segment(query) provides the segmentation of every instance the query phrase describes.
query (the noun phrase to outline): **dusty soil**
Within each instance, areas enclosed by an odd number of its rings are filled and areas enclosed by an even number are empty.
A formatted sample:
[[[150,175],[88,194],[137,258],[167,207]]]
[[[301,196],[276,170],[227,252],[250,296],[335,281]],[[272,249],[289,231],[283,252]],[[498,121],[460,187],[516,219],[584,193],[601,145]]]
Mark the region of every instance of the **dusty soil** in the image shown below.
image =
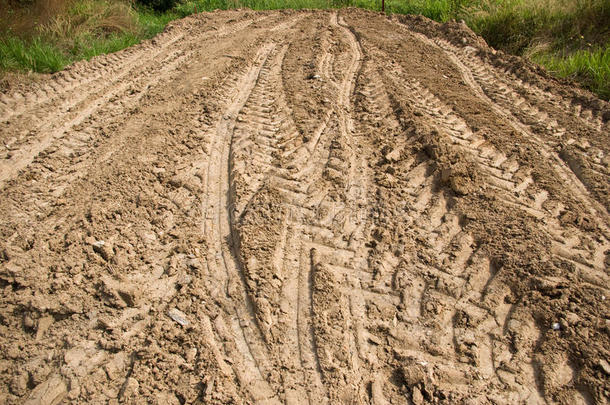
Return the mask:
[[[462,24],[439,25],[423,18],[393,17],[357,10],[334,12],[256,12],[240,10],[196,15],[174,23],[155,39],[124,51],[77,64],[51,78],[11,89],[0,96],[0,289],[0,402],[8,404],[110,403],[411,404],[607,404],[610,397],[610,216],[610,107],[590,94],[553,79],[522,60],[494,51]]]

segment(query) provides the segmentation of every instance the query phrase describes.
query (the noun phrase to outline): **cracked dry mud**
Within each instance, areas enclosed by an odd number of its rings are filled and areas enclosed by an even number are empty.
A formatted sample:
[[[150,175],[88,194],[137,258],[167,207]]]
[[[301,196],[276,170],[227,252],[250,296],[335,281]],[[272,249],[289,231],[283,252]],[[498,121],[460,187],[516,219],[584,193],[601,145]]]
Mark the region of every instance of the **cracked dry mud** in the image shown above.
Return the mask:
[[[155,39],[123,51],[76,64],[47,80],[0,96],[0,289],[0,402],[8,404],[110,403],[363,404],[606,404],[610,394],[609,222],[610,107],[590,94],[553,79],[522,60],[492,50],[462,24],[440,25],[418,17],[392,17],[350,9],[337,12],[255,12],[242,10],[200,14],[176,22]]]

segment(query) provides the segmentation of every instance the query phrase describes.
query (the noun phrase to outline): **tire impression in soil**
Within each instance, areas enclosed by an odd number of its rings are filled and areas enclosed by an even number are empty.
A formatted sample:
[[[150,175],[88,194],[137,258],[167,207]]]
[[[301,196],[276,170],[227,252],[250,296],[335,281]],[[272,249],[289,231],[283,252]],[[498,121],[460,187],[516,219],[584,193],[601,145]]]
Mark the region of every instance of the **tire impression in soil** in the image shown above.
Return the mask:
[[[405,404],[442,403],[497,404],[604,404],[610,399],[610,294],[609,105],[588,93],[557,80],[524,61],[493,50],[461,23],[438,24],[421,17],[393,17],[349,8],[341,11],[257,12],[240,10],[198,14],[171,24],[162,35],[129,49],[76,64],[50,78],[0,94],[0,219],[0,287],[1,403],[11,404],[108,403]]]

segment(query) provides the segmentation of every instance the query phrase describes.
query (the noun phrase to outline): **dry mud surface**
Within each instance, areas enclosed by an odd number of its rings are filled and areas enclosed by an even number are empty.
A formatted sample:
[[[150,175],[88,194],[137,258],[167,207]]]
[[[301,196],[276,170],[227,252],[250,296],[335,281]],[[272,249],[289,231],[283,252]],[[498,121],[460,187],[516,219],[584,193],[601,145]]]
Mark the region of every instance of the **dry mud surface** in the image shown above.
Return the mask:
[[[254,12],[241,10],[197,15],[174,23],[155,39],[124,51],[77,64],[45,81],[0,95],[0,289],[0,402],[8,404],[181,404],[201,403],[272,404],[607,404],[610,394],[609,105],[583,91],[557,81],[519,59],[492,50],[462,24],[439,25],[423,18],[386,16],[358,10],[331,12]]]

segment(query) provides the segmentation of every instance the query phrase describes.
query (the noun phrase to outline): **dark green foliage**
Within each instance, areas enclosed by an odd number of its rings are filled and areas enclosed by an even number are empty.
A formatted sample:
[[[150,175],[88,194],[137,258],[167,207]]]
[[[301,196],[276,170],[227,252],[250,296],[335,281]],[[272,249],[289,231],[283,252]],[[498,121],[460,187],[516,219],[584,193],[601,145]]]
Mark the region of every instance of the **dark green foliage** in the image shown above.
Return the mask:
[[[137,0],[138,3],[145,7],[147,7],[156,11],[163,12],[167,11],[173,8],[178,5],[182,1],[178,0]]]

